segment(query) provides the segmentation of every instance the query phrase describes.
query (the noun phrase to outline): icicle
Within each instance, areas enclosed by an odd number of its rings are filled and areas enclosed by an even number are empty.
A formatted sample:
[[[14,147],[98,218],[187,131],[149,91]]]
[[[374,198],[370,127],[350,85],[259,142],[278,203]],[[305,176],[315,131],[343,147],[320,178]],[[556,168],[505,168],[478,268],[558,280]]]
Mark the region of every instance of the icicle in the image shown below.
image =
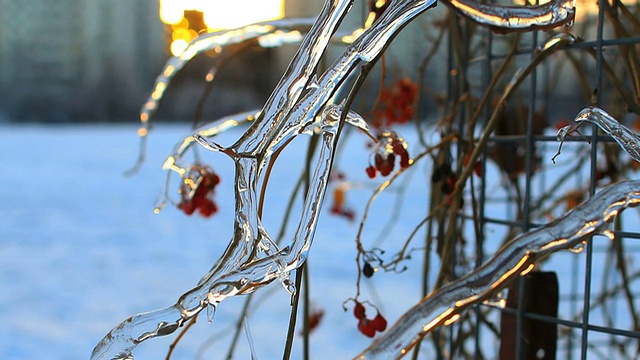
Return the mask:
[[[490,4],[481,3],[474,0],[446,0],[446,2],[463,15],[480,24],[486,25],[499,32],[521,31],[544,30],[555,28],[562,25],[571,25],[575,17],[575,0],[553,0],[545,4],[532,6],[514,6]]]
[[[212,304],[209,304],[209,306],[207,306],[207,319],[209,324],[211,324],[213,322],[216,310],[216,306]]]
[[[453,321],[472,305],[489,298],[496,292],[504,288],[510,280],[532,270],[535,263],[555,251],[573,249],[576,245],[583,246],[583,241],[589,236],[606,233],[606,227],[624,209],[640,205],[640,181],[628,181],[614,184],[606,187],[589,200],[565,215],[549,224],[515,238],[507,244],[482,266],[470,274],[444,286],[436,292],[429,295],[408,311],[397,321],[395,325],[356,358],[365,359],[380,359],[397,358],[403,355],[430,331],[436,327]]]

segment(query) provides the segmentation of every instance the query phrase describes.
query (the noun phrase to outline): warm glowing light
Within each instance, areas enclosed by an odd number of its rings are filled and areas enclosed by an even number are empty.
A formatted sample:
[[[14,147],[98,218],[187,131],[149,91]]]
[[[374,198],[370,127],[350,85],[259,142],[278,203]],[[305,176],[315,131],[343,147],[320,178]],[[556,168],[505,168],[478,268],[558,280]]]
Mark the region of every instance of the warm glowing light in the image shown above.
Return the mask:
[[[196,38],[201,31],[211,31],[225,29],[239,28],[253,23],[270,20],[280,19],[284,17],[284,7],[283,0],[237,0],[233,1],[211,0],[206,1],[196,0],[159,0],[159,17],[165,24],[170,25],[171,39],[170,51],[173,56],[181,56],[190,42]],[[199,21],[199,16],[193,17],[194,12],[202,16]]]
[[[504,299],[500,299],[499,303],[498,301],[499,307],[504,308],[505,308],[507,303],[506,299],[502,298]]]
[[[557,239],[559,240],[552,241],[545,245],[541,247],[541,250],[545,251],[552,248],[561,246],[567,243],[569,241],[566,239]]]
[[[172,65],[170,65],[165,68],[163,76],[164,75],[166,77],[170,77],[173,73],[175,69],[176,68]]]
[[[270,47],[276,47],[284,43],[288,43],[297,42],[301,41],[303,37],[299,31],[293,31],[287,32],[277,31],[272,34],[267,34],[262,36],[257,39],[261,47],[265,48]]]
[[[204,20],[209,29],[226,29],[235,28],[262,21],[279,19],[284,17],[284,8],[282,0],[237,0],[233,1],[213,0],[202,4],[203,8]]]
[[[156,100],[160,99],[166,88],[166,84],[162,82],[159,83],[158,82],[152,94],[151,95],[152,98]]]
[[[183,39],[177,39],[173,41],[172,42],[170,48],[172,55],[177,56],[181,55],[186,49],[188,47],[189,43],[189,42]]]
[[[584,249],[585,241],[583,241],[579,243],[579,244],[572,248],[571,248],[567,250],[573,253],[577,254],[581,253]]]
[[[159,14],[162,21],[166,24],[173,25],[181,22],[185,11],[191,10],[203,13],[204,20],[209,29],[227,29],[234,28],[257,22],[279,19],[284,17],[284,7],[283,0],[241,0],[227,1],[219,0],[199,1],[177,0],[160,0]]]
[[[461,308],[469,304],[476,302],[479,297],[478,295],[474,295],[472,296],[471,296],[466,299],[456,301],[454,304],[456,307]]]
[[[358,37],[364,33],[365,29],[361,28],[358,28],[351,33],[353,34],[343,36],[341,40],[346,44],[350,44],[354,42]]]
[[[615,235],[613,231],[606,229],[604,231],[603,229],[602,235],[606,236],[609,240],[615,240]]]
[[[492,284],[491,285],[491,289],[495,289],[499,286],[505,281],[509,279],[510,279],[513,274],[521,269],[527,262],[529,258],[529,252],[527,252],[519,261],[515,266],[510,269],[496,281]]]
[[[455,314],[449,319],[444,322],[444,325],[447,326],[453,323],[459,319],[460,318],[460,314]]]
[[[161,20],[166,24],[178,24],[183,18],[184,11],[185,9],[181,1],[176,1],[160,0],[159,11],[159,15]]]
[[[162,169],[166,170],[171,169],[173,168],[175,163],[175,159],[173,156],[169,156],[165,161],[163,165],[162,164]]]
[[[444,321],[454,310],[453,308],[449,308],[446,310],[437,317],[428,323],[423,326],[422,331],[426,332],[430,331],[433,327],[437,326],[440,322]]]
[[[597,1],[587,0],[576,0],[576,7],[575,22],[582,22],[597,15],[599,10]],[[626,5],[632,5],[636,3],[636,0],[621,0],[621,4],[622,3]],[[513,0],[514,5],[522,5],[523,1],[519,0]],[[540,0],[537,4],[541,5],[550,2],[550,0]],[[534,5],[534,1],[528,1],[529,5]]]
[[[524,276],[531,272],[535,267],[535,264],[532,263],[524,270],[520,273],[520,276]]]

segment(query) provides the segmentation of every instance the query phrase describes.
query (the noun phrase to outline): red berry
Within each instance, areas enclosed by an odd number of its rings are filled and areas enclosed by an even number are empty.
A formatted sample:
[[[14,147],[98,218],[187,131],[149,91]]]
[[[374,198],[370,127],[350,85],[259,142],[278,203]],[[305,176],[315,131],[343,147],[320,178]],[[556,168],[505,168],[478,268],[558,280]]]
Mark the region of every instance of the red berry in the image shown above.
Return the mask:
[[[217,212],[217,208],[216,204],[212,201],[208,199],[204,199],[204,201],[203,202],[199,208],[200,210],[200,214],[204,216],[205,217],[209,217]]]
[[[392,147],[393,152],[398,155],[401,155],[406,152],[406,150],[403,145],[402,142],[396,140],[393,144]]]
[[[451,194],[455,188],[455,185],[457,181],[457,177],[454,175],[452,174],[448,176],[446,180],[448,191],[447,191],[444,193],[448,195]]]
[[[196,210],[196,207],[192,201],[181,201],[183,202],[179,203],[177,207],[183,211],[186,215],[192,215],[195,210]]]
[[[364,318],[359,320],[358,326],[358,330],[363,334],[366,336],[371,338],[375,336],[375,332],[376,332],[375,328],[371,325],[371,323],[368,319]]]
[[[212,178],[214,186],[218,185],[220,182],[220,177],[216,174],[212,174]]]
[[[409,165],[409,155],[407,151],[405,149],[405,152],[400,155],[400,165],[402,169],[407,168]]]
[[[195,208],[199,208],[205,201],[208,190],[205,190],[201,187],[199,187],[190,201],[192,202],[195,207]],[[200,190],[203,189],[202,191]]]
[[[316,311],[312,311],[309,315],[308,323],[309,331],[310,332],[316,328],[317,328],[324,315],[324,311],[322,310],[314,310]]]
[[[477,161],[474,165],[474,172],[478,177],[482,177],[483,171],[483,165],[481,161]]]
[[[374,319],[370,321],[370,325],[377,331],[381,332],[385,330],[387,326],[387,322],[385,318],[379,313],[378,313]]]
[[[354,317],[360,320],[365,318],[365,310],[364,306],[360,303],[356,301],[356,304],[353,311],[354,315]]]
[[[391,153],[386,154],[386,159],[381,154],[377,153],[374,158],[377,170],[379,171],[382,176],[387,176],[393,171],[395,159],[395,155]]]
[[[366,172],[368,176],[368,177],[372,179],[376,177],[376,169],[372,166],[370,166],[366,168]]]

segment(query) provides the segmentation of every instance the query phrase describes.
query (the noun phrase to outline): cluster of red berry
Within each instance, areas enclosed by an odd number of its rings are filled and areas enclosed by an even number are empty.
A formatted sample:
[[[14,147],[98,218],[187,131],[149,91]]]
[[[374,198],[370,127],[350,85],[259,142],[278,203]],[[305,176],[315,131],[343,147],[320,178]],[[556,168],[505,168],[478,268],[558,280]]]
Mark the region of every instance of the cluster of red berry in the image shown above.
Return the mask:
[[[375,146],[374,163],[366,168],[366,172],[369,178],[375,178],[377,173],[379,172],[381,176],[387,176],[392,172],[395,166],[396,156],[400,158],[399,164],[401,169],[407,168],[410,164],[410,157],[407,148],[407,144],[394,130],[387,130],[378,135],[378,142]]]
[[[366,311],[364,305],[356,300],[355,305],[353,312],[355,318],[358,319],[358,329],[361,333],[370,338],[374,337],[376,332],[382,332],[386,330],[387,324],[387,320],[377,310],[377,315],[372,319],[366,319]]]
[[[181,200],[177,207],[188,215],[192,215],[197,209],[203,217],[209,217],[217,212],[218,208],[213,200],[214,190],[216,186],[220,183],[220,179],[218,175],[213,172],[211,168],[205,167],[193,166],[183,178],[183,183],[180,190]]]
[[[418,91],[417,85],[411,80],[406,77],[395,82],[388,88],[381,90],[380,100],[378,108],[373,112],[374,120],[373,126],[377,128],[383,128],[388,127],[393,124],[403,124],[409,121],[414,115],[413,105],[415,101]]]

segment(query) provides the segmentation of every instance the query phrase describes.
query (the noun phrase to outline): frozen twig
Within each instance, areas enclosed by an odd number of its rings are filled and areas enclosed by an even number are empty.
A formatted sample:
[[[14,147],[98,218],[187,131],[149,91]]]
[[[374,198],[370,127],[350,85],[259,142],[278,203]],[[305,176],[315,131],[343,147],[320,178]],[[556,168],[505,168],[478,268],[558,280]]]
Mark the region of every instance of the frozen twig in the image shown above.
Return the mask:
[[[383,335],[359,355],[356,359],[385,359],[401,357],[429,332],[438,326],[450,324],[455,321],[472,305],[484,301],[500,290],[506,287],[510,281],[533,270],[537,262],[554,252],[581,246],[588,237],[599,234],[611,237],[612,235],[608,228],[609,223],[624,209],[640,205],[640,181],[629,181],[614,184],[603,189],[593,197],[570,212],[545,226],[524,234],[509,242],[488,261],[470,274],[445,286],[426,297],[408,311]]]
[[[575,0],[553,0],[545,4],[532,6],[513,6],[483,3],[473,0],[445,0],[444,2],[452,7],[461,14],[480,24],[488,26],[498,32],[547,30],[567,24],[571,25],[575,17]]]
[[[595,107],[588,107],[584,109],[576,116],[575,121],[579,123],[586,121],[595,124],[601,129],[611,136],[620,146],[627,153],[634,159],[640,162],[640,137],[632,131],[620,123],[614,118],[602,109]]]

